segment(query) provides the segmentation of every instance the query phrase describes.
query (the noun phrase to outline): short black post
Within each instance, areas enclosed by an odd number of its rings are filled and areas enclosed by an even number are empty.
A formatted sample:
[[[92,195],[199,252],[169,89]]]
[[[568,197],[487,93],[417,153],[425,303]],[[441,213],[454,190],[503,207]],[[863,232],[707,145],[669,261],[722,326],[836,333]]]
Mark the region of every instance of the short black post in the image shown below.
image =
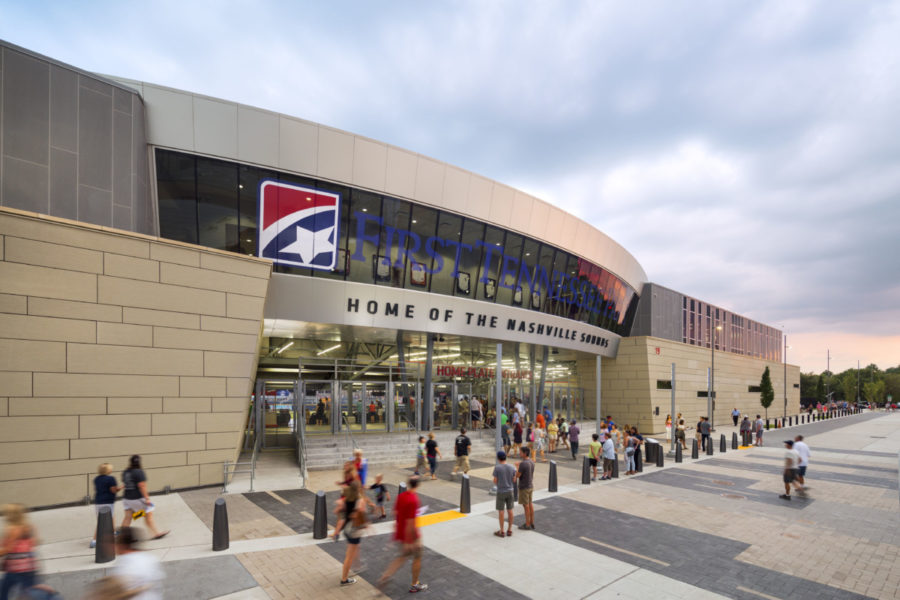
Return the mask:
[[[706,448],[706,454],[710,456],[714,455],[713,454],[713,445],[711,435],[710,437],[707,441]]]
[[[95,560],[96,563],[106,563],[114,560],[116,555],[115,552],[114,529],[111,508],[107,506],[102,506],[97,517]]]
[[[676,445],[675,458],[675,462],[678,463],[682,463],[683,461],[682,451],[682,447],[680,443]]]
[[[214,509],[213,530],[212,551],[221,551],[229,548],[229,528],[227,510],[225,498],[220,497],[216,499]]]
[[[768,418],[766,418],[765,427],[766,430],[769,430],[770,428],[770,423]]]
[[[463,473],[461,483],[461,492],[459,513],[467,514],[471,512],[471,505],[470,482],[469,476]]]
[[[649,464],[654,463],[655,459],[653,452],[654,450],[655,444],[651,444],[650,442],[645,442],[644,447],[645,445],[645,454],[644,458],[646,463]]]
[[[659,446],[655,449],[656,461],[656,467],[664,467],[664,454],[661,450],[661,448],[659,444],[656,445]]]
[[[398,495],[403,492],[407,491],[407,485],[405,482],[401,482],[398,486]]]
[[[327,536],[328,525],[327,520],[327,511],[325,493],[321,490],[316,493],[314,511],[313,535],[314,539],[325,539]]]
[[[734,450],[738,449],[738,439],[737,432],[733,432],[732,439],[732,449]]]
[[[720,453],[725,453],[727,448],[726,447],[726,438],[724,434],[720,434]]]
[[[557,465],[556,461],[551,460],[549,464],[549,471],[548,492],[558,492]]]
[[[616,454],[613,459],[612,478],[619,478],[619,471],[618,458]]]
[[[591,480],[591,474],[589,462],[589,458],[586,456],[583,457],[582,476],[582,484],[589,485]]]
[[[518,501],[518,481],[514,479],[513,484],[513,500],[514,504],[519,502]]]
[[[634,452],[635,468],[635,472],[643,472],[643,463],[642,454],[639,448]]]
[[[697,459],[699,458],[699,454],[698,443],[695,437],[692,441],[691,456],[692,459]]]

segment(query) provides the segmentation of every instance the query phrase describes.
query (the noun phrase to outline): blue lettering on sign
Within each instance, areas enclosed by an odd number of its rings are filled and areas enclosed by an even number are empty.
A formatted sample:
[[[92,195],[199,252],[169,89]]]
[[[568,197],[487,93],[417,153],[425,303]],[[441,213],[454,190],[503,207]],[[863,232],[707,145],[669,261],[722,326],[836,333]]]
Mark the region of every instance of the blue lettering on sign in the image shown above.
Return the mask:
[[[423,239],[417,233],[385,224],[382,218],[359,211],[354,211],[356,221],[355,250],[350,259],[364,263],[367,259],[364,249],[366,242],[375,246],[375,254],[383,256],[383,262],[396,268],[402,268],[410,253],[423,252],[435,262],[433,267],[424,266],[424,271],[429,274],[439,273],[450,263],[445,260],[445,254],[453,254],[451,278],[458,277],[462,258],[476,249],[484,249],[479,282],[486,285],[492,264],[499,264],[498,286],[512,290],[520,287],[534,293],[547,292],[549,300],[562,302],[566,306],[575,306],[599,315],[613,313],[611,304],[607,303],[601,291],[589,281],[555,269],[550,273],[541,265],[528,265],[525,261],[504,253],[504,247],[478,240],[474,245],[430,235],[423,243]]]

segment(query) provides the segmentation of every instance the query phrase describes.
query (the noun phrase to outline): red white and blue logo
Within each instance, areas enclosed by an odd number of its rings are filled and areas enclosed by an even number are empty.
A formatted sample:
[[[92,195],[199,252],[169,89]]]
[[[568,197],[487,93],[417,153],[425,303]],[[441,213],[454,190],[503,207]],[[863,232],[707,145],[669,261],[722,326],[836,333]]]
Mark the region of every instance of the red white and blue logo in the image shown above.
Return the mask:
[[[340,195],[273,180],[264,180],[259,187],[259,210],[258,255],[280,264],[326,270],[333,270],[337,261],[337,248],[340,213]]]

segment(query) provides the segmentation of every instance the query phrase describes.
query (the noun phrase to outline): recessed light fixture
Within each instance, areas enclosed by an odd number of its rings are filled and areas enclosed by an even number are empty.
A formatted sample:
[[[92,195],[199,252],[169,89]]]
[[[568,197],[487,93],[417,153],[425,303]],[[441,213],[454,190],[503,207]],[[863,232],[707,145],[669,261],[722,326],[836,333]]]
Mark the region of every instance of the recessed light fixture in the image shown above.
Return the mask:
[[[412,222],[414,224],[418,223],[417,222],[417,220],[413,219]]]
[[[362,208],[363,213],[364,212],[367,212],[367,208]]]
[[[243,189],[244,186],[241,184],[238,185],[239,189]]]
[[[526,252],[525,256],[526,254],[526,256],[530,256],[530,253]]]

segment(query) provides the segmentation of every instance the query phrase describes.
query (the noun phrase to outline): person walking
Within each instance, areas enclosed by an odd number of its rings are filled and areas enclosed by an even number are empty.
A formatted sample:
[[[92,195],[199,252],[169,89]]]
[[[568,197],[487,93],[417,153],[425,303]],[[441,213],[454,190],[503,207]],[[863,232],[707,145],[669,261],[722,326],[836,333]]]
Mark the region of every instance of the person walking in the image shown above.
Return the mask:
[[[538,425],[533,432],[534,442],[534,452],[533,459],[536,463],[538,460],[538,454],[540,454],[540,462],[548,462],[544,452],[545,440],[546,435],[544,429]]]
[[[575,419],[573,419],[568,429],[568,439],[570,444],[572,459],[576,460],[578,451],[580,430]]]
[[[780,499],[790,500],[791,485],[793,484],[797,491],[802,495],[805,493],[797,480],[797,470],[800,460],[800,455],[793,448],[794,440],[785,440],[784,443],[786,450],[784,457],[784,467],[783,480],[785,489],[785,493],[779,496]]]
[[[35,556],[35,547],[39,544],[34,529],[27,519],[25,505],[15,503],[5,505],[2,510],[6,521],[2,541],[0,545],[0,559],[5,573],[0,584],[0,600],[9,600],[13,591],[17,588],[21,588],[19,593],[24,592],[36,584],[37,574],[37,562]]]
[[[443,458],[433,432],[429,432],[428,436],[428,440],[425,445],[426,449],[426,456],[428,461],[431,478],[431,480],[436,480],[437,461],[438,457]]]
[[[517,420],[514,424],[513,429],[513,451],[517,454],[523,443],[523,430],[521,422]],[[514,413],[515,415],[519,413]]]
[[[731,414],[735,428],[736,426],[737,428],[741,413],[735,406]]]
[[[364,487],[366,482],[368,463],[368,459],[364,458],[362,449],[358,448],[354,450],[354,464],[358,478],[362,486]]]
[[[608,480],[612,479],[613,470],[616,457],[615,443],[612,437],[607,436],[602,445],[603,473],[601,480]]]
[[[150,500],[147,488],[146,477],[141,465],[141,457],[137,455],[132,455],[129,460],[129,466],[122,474],[124,494],[123,502],[124,516],[121,527],[124,528],[130,526],[133,519],[145,518],[146,525],[153,535],[152,539],[157,540],[167,535],[169,531],[160,532],[156,526],[153,514],[155,507]]]
[[[138,544],[139,540],[136,528],[123,526],[119,531],[115,541],[117,558],[112,574],[125,584],[129,591],[140,591],[133,599],[138,600],[163,600],[163,586],[165,579],[165,572],[161,567],[159,561],[152,553],[140,551]]]
[[[669,441],[672,439],[672,434],[673,424],[671,415],[667,414],[665,423],[666,433],[666,440]]]
[[[513,507],[514,503],[513,494],[516,469],[511,465],[507,464],[507,456],[505,452],[498,450],[497,455],[498,463],[495,467],[492,475],[494,484],[497,488],[496,502],[495,504],[498,515],[500,529],[493,533],[498,537],[512,536],[513,516]],[[508,517],[508,528],[504,534],[504,516]],[[522,448],[520,452],[528,449]]]
[[[426,460],[426,451],[425,436],[419,436],[418,440],[416,460],[416,465],[414,473],[418,477],[423,474],[425,470]]]
[[[562,443],[568,451],[570,448],[568,441],[568,432],[569,426],[567,421],[560,416],[558,417],[559,433],[559,438]]]
[[[530,458],[530,453],[528,448],[522,448],[520,455],[521,460],[517,466],[515,478],[518,483],[518,503],[522,506],[524,511],[525,523],[519,526],[519,529],[526,530],[534,530],[533,479],[535,464]]]
[[[390,494],[383,482],[383,474],[381,473],[376,474],[374,483],[368,489],[375,493],[376,499],[376,505],[375,512],[379,514],[378,518],[382,519],[386,518],[385,505],[386,502],[390,501]]]
[[[637,452],[638,440],[630,435],[630,433],[626,429],[625,445],[624,456],[625,454],[626,470],[625,475],[632,475],[636,473],[635,453]]]
[[[477,431],[480,419],[482,418],[482,404],[477,396],[473,396],[472,400],[470,404],[470,413],[472,424],[472,429]]]
[[[333,535],[333,540],[338,541],[342,531],[347,539],[347,547],[342,567],[340,586],[352,585],[358,581],[348,576],[352,566],[358,559],[362,534],[368,523],[366,507],[368,503],[360,481],[356,480],[345,488],[342,495],[338,500],[335,512],[339,517]]]
[[[382,593],[387,582],[405,562],[408,558],[412,560],[410,593],[417,593],[428,589],[427,585],[420,582],[419,577],[421,568],[422,548],[421,537],[416,524],[416,517],[420,507],[419,499],[416,491],[420,478],[413,476],[408,479],[406,491],[399,494],[395,502],[396,525],[393,540],[400,545],[400,553],[389,565],[375,585]]]
[[[103,463],[98,468],[98,476],[94,478],[95,498],[95,514],[99,514],[103,507],[109,507],[111,516],[114,514],[114,505],[116,497],[116,493],[121,489],[117,484],[115,477],[111,475],[113,468],[110,463]],[[90,544],[90,548],[96,548],[96,526],[95,528],[94,535]]]
[[[756,435],[755,444],[756,446],[761,447],[763,446],[763,441],[764,423],[759,413],[756,417],[755,428]]]
[[[793,448],[798,454],[800,458],[798,465],[797,476],[801,490],[805,491],[807,487],[805,484],[805,477],[808,465],[809,464],[810,452],[809,446],[806,444],[802,435],[797,435],[794,440]]]
[[[588,455],[589,463],[592,473],[591,481],[597,481],[597,474],[598,460],[600,457],[602,450],[602,445],[599,441],[599,435],[595,433],[591,435],[592,441],[590,442]]]
[[[454,477],[461,468],[464,474],[468,473],[470,469],[469,454],[471,447],[471,442],[467,435],[466,427],[460,428],[460,435],[455,439],[454,446],[454,451],[456,458],[456,462],[453,470],[450,477]]]
[[[708,443],[711,443],[710,438],[711,427],[709,422],[708,417],[701,417],[701,420],[699,424],[700,428],[701,436],[701,447],[703,451],[706,451]]]

